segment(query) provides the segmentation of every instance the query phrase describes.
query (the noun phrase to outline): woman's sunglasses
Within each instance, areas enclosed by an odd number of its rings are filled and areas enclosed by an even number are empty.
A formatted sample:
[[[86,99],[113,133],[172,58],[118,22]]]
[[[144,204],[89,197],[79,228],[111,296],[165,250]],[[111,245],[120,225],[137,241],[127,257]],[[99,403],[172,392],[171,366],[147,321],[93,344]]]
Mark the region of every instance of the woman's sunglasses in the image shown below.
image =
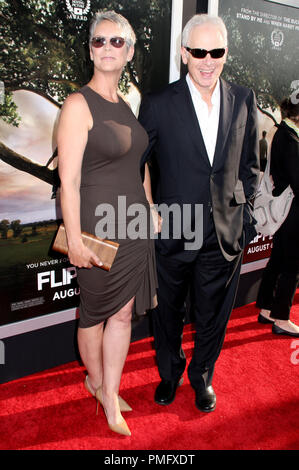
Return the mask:
[[[92,46],[96,48],[100,48],[104,46],[107,42],[108,38],[102,37],[93,37],[91,41]],[[120,37],[113,37],[109,39],[111,45],[116,48],[120,48],[124,46],[125,42],[126,42],[124,38]]]
[[[205,58],[208,55],[206,54],[210,54],[211,58],[216,59],[223,57],[225,53],[225,48],[221,48],[215,49],[209,51],[204,49],[196,48],[192,49],[188,47],[185,47],[185,48],[194,58],[201,59]]]

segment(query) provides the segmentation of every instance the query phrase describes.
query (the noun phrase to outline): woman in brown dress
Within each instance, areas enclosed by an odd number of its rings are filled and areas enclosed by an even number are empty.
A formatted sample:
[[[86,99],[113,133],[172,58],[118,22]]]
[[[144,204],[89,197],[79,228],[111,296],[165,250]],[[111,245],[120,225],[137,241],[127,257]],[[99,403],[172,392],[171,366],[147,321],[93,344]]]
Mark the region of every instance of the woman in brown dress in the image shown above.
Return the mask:
[[[121,413],[131,409],[127,403],[118,396],[122,372],[130,342],[132,309],[136,315],[143,315],[147,309],[154,308],[156,301],[156,276],[153,240],[149,236],[137,239],[130,239],[129,235],[124,236],[123,218],[118,219],[118,206],[119,196],[125,197],[127,207],[132,204],[142,204],[148,215],[151,201],[147,202],[139,171],[140,158],[147,146],[147,135],[128,106],[117,93],[119,78],[126,63],[132,59],[134,52],[135,35],[127,19],[114,12],[98,12],[91,23],[90,32],[90,57],[94,64],[94,73],[90,82],[76,93],[71,94],[63,105],[58,130],[58,156],[61,185],[61,207],[68,240],[68,255],[71,263],[78,267],[78,281],[80,288],[80,297],[78,339],[80,354],[88,373],[84,386],[103,406],[110,429],[121,434],[130,435],[130,431]],[[96,234],[100,204],[108,204],[114,207],[116,224],[114,220],[115,239],[120,245],[113,266],[109,272],[99,268],[100,260],[92,251],[83,245],[81,231]]]

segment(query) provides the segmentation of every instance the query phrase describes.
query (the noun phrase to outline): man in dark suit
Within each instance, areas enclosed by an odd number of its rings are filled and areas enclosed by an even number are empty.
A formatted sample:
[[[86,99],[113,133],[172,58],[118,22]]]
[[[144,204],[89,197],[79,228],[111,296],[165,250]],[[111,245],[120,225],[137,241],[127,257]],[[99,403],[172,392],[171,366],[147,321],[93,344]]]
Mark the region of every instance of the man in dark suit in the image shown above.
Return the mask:
[[[254,93],[249,89],[226,82],[220,78],[227,54],[227,34],[225,26],[220,18],[197,14],[186,25],[183,32],[181,53],[183,62],[188,68],[187,76],[169,85],[163,91],[144,97],[140,109],[139,120],[148,132],[149,146],[142,159],[142,166],[149,159],[157,170],[157,185],[153,200],[157,205],[177,203],[182,210],[189,204],[192,216],[188,234],[201,230],[202,245],[193,249],[186,242],[184,222],[181,227],[183,232],[181,237],[176,236],[178,227],[171,226],[175,218],[171,219],[168,240],[161,234],[156,242],[157,267],[159,284],[158,295],[158,306],[153,313],[153,322],[156,354],[161,381],[155,393],[155,402],[166,405],[172,402],[186,365],[186,360],[182,347],[182,336],[185,313],[185,302],[189,291],[195,322],[195,339],[193,356],[188,368],[188,376],[195,391],[195,402],[198,409],[207,412],[214,411],[216,404],[216,396],[212,386],[214,367],[223,343],[227,324],[233,305],[239,277],[243,248],[256,234],[250,201],[254,195],[259,175],[257,113]],[[145,164],[145,188],[148,200],[153,203],[150,187],[150,172]],[[202,207],[201,213],[195,208]]]

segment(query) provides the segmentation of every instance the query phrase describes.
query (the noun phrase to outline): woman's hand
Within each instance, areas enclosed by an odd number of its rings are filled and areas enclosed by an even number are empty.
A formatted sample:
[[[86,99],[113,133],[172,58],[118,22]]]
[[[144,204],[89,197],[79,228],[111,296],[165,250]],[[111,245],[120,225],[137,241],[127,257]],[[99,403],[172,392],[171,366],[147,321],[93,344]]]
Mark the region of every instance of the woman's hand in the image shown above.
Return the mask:
[[[68,256],[71,264],[77,267],[82,268],[86,268],[90,269],[93,266],[102,266],[103,264],[100,259],[96,256],[94,252],[85,246],[81,240],[79,243],[73,244],[70,247],[69,245]]]
[[[150,173],[147,162],[145,165],[144,183],[143,184],[147,200],[150,206],[150,209],[153,226],[154,232],[154,234],[161,233],[163,220],[162,218],[157,211],[155,206],[153,203],[151,187],[151,180]]]
[[[154,204],[150,204],[151,215],[153,223],[154,231],[155,234],[161,232],[162,228],[163,219],[162,218],[157,211]]]

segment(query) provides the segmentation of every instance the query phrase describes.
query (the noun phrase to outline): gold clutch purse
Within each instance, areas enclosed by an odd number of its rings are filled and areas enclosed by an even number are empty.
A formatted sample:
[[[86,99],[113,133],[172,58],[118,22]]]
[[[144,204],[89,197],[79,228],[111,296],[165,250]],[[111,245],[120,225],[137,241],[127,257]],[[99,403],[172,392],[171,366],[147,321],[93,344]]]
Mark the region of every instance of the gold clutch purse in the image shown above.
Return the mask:
[[[94,252],[98,257],[103,265],[95,265],[109,272],[113,263],[118,250],[119,244],[110,240],[102,239],[86,232],[81,233],[84,245]],[[62,223],[59,228],[57,233],[53,244],[52,249],[63,254],[68,255],[68,250],[67,239],[64,224]]]

